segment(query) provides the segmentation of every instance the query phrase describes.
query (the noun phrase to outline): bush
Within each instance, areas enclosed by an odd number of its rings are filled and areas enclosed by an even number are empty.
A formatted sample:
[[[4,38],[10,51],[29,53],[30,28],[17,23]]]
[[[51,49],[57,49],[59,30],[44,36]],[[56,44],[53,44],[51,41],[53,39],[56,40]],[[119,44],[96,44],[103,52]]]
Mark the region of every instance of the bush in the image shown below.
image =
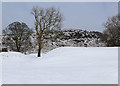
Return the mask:
[[[107,44],[108,47],[119,46],[120,46],[120,18],[119,20],[120,16],[120,15],[116,16],[111,17],[113,18],[108,18],[107,22],[104,24],[104,25],[106,29],[107,30],[104,30],[102,38]]]

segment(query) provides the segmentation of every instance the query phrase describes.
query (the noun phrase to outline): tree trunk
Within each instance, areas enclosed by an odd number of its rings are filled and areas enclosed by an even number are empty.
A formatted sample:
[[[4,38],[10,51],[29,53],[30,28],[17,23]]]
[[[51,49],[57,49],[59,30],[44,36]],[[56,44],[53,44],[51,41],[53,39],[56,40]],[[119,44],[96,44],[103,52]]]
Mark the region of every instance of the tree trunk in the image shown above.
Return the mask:
[[[41,57],[41,52],[42,46],[41,37],[41,33],[40,36],[38,38],[38,45],[39,49],[38,50],[38,57]]]
[[[38,48],[39,46],[38,53],[38,57],[41,57],[41,53],[42,45],[42,31],[40,31],[40,33],[38,37]]]
[[[17,46],[17,52],[20,52],[20,47]]]
[[[41,45],[39,45],[38,53],[38,57],[41,57]]]

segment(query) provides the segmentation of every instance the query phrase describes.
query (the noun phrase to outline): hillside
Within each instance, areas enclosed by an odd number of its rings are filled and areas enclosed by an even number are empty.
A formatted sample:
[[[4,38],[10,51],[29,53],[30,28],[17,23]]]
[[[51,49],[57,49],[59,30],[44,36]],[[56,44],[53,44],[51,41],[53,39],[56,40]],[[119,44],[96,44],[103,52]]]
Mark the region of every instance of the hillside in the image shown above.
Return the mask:
[[[47,52],[53,49],[60,47],[68,46],[71,47],[105,47],[105,43],[101,40],[102,33],[93,31],[90,32],[90,31],[83,30],[77,29],[75,30],[67,30],[55,31],[57,30],[52,31],[44,37],[44,45],[46,46],[44,46],[42,51],[45,52]],[[32,38],[34,50],[33,50],[34,52],[37,51],[37,43],[35,37],[36,39],[36,34],[34,34],[36,33],[32,34]]]
[[[17,52],[12,52],[0,53],[0,58],[1,56],[3,60],[2,67],[2,83],[5,84],[117,84],[118,82],[118,48],[107,47],[95,48],[89,47],[85,48],[79,47],[62,47],[53,50],[47,53],[42,55],[42,57],[38,58],[37,59],[36,54],[25,55]]]

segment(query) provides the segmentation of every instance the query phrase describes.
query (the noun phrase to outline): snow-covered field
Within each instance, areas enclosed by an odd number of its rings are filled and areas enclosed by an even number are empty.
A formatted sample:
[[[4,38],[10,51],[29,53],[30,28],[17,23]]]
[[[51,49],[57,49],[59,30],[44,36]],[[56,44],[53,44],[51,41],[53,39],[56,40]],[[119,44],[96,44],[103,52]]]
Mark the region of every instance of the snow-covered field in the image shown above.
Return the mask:
[[[72,84],[117,84],[118,82],[118,48],[114,48],[108,47],[110,48],[104,47],[93,47],[95,48],[90,47],[84,48],[86,47],[60,47],[62,48],[58,48],[51,51],[46,54],[43,54],[42,57],[38,58],[37,59],[36,54],[25,55],[17,52],[14,52],[0,53],[0,57],[2,56],[3,61],[2,65],[2,83],[5,84]]]
[[[2,57],[0,57],[0,86],[2,85]]]

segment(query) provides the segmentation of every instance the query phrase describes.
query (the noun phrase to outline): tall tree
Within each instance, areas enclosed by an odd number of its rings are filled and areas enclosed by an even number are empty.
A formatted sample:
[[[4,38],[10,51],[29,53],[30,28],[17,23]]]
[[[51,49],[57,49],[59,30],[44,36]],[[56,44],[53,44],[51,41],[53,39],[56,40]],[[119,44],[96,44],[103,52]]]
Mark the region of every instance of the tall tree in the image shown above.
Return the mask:
[[[60,9],[55,9],[54,7],[46,8],[47,9],[41,8],[40,8],[36,6],[35,8],[34,6],[31,13],[33,14],[35,21],[35,28],[37,36],[38,42],[38,57],[42,56],[41,55],[41,51],[43,44],[44,46],[43,40],[46,35],[51,31],[49,30],[60,29],[61,27],[62,21],[63,17],[62,19],[62,15],[59,10]]]
[[[105,22],[104,26],[106,29],[105,31],[104,29],[103,36],[103,40],[105,40],[107,44],[107,46],[120,46],[120,15],[116,15],[118,16],[114,16],[110,18],[107,18],[109,19]]]
[[[3,32],[4,37],[3,38],[3,42],[5,46],[9,47],[9,49],[14,51],[21,52],[25,52],[31,48],[31,44],[32,45],[30,36],[32,32],[31,28],[30,30],[29,28],[25,23],[15,22],[12,23],[7,26],[8,27],[4,29]]]

